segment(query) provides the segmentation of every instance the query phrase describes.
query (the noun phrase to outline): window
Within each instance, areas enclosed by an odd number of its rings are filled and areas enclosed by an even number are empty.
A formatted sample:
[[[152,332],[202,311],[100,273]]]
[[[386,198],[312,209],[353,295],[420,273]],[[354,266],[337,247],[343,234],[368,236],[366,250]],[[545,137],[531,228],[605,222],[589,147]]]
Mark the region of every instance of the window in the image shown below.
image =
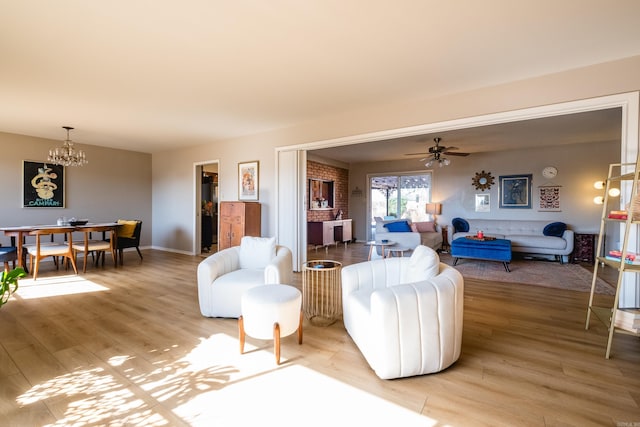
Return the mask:
[[[371,176],[369,181],[371,208],[370,219],[374,230],[375,228],[375,217],[388,218],[409,218],[412,222],[429,220],[429,215],[425,212],[426,204],[431,201],[431,172],[415,174],[401,174],[378,176]]]

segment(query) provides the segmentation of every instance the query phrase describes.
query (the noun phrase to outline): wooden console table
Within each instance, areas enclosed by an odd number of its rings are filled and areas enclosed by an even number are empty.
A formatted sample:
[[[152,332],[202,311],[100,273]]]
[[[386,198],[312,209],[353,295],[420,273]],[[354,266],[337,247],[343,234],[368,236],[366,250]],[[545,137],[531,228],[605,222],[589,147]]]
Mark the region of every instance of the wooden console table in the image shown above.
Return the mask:
[[[324,246],[328,249],[329,245],[340,243],[344,243],[346,247],[348,242],[352,240],[352,219],[343,219],[341,220],[334,220],[318,222],[308,222],[308,244],[316,246]]]

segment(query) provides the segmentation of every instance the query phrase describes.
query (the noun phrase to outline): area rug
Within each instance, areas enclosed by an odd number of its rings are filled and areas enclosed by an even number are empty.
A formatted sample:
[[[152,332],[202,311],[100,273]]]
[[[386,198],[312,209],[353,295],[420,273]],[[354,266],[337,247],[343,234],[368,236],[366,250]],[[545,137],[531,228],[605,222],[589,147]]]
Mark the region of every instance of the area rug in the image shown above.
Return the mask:
[[[518,283],[584,292],[590,292],[592,280],[592,273],[578,264],[562,264],[544,260],[514,259],[509,265],[511,272],[507,272],[501,262],[469,259],[460,259],[454,268],[461,272],[463,277],[498,282]],[[599,278],[596,283],[596,294],[614,295],[615,288]],[[442,253],[440,257],[441,261],[449,265],[453,265],[453,259],[450,254]]]

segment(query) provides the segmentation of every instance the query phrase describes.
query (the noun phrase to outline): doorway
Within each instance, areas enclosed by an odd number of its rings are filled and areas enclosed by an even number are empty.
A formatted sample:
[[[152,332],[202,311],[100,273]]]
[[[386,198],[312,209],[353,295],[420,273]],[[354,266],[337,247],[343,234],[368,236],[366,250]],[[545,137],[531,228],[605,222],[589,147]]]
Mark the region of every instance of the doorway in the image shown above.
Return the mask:
[[[196,245],[194,252],[202,256],[207,256],[213,253],[217,252],[219,219],[218,215],[219,209],[219,183],[218,162],[216,161],[196,165],[195,169],[196,207],[195,229],[196,235],[194,241]]]
[[[307,177],[298,159],[305,158],[307,151],[344,145],[359,144],[381,140],[431,133],[447,130],[471,128],[486,125],[512,122],[538,118],[618,107],[622,107],[622,120],[621,163],[635,162],[638,152],[639,129],[638,125],[640,92],[624,93],[528,108],[415,126],[407,128],[392,129],[370,133],[277,148],[277,178],[279,183],[292,183],[285,190],[278,188],[277,207],[276,217],[278,222],[277,233],[278,239],[290,245],[294,254],[294,270],[299,272],[302,263],[306,261],[306,240],[304,206],[305,195],[302,186]],[[362,191],[357,186],[349,188],[354,206],[354,215],[358,215],[358,205],[363,211],[367,209],[366,203],[362,203]],[[294,194],[298,209],[292,209],[290,194]],[[369,227],[367,222],[363,220],[362,225],[365,231]],[[640,282],[637,294],[640,301]],[[366,218],[367,212],[362,212],[362,218]]]

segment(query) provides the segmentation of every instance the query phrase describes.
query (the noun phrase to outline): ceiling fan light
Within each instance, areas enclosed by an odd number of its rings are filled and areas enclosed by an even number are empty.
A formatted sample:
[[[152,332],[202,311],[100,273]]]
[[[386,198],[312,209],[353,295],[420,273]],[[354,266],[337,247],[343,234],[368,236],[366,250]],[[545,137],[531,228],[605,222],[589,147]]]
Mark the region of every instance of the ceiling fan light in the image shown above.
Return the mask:
[[[450,165],[450,160],[446,158],[445,157],[442,161],[444,164],[446,166]]]
[[[432,160],[434,159],[430,160],[426,163],[425,162],[425,167],[431,167],[433,164],[434,160]]]

